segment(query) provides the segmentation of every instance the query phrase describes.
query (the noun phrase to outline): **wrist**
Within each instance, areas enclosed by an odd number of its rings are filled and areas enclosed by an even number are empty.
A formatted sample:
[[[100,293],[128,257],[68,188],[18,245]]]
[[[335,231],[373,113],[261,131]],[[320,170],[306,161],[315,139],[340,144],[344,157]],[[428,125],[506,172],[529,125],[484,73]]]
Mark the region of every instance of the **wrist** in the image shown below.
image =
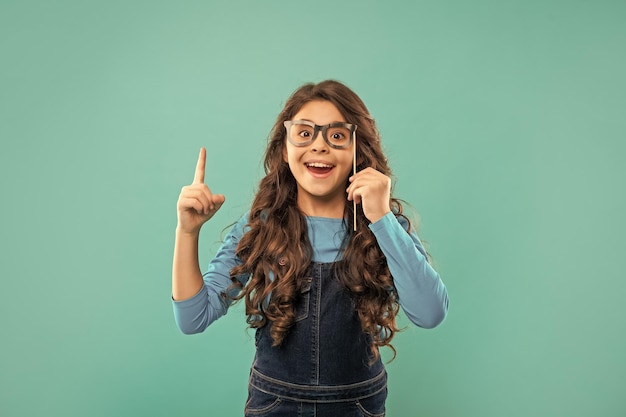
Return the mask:
[[[177,225],[175,233],[177,238],[198,240],[199,236],[200,228],[189,230],[185,228],[179,224],[180,225]]]
[[[372,224],[376,223],[377,222],[388,214],[391,213],[391,210],[386,210],[388,211],[383,211],[376,213],[373,214],[369,217],[368,218]]]

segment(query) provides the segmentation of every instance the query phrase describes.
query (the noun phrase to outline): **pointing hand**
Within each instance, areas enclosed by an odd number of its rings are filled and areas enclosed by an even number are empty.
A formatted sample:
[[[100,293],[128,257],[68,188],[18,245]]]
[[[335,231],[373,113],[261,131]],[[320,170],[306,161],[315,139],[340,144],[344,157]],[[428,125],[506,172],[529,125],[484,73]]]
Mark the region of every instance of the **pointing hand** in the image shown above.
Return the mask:
[[[178,220],[178,226],[182,232],[189,233],[198,233],[203,224],[211,218],[219,209],[225,201],[224,195],[220,194],[213,194],[209,188],[204,182],[206,162],[206,149],[201,147],[192,184],[182,188],[177,204]]]

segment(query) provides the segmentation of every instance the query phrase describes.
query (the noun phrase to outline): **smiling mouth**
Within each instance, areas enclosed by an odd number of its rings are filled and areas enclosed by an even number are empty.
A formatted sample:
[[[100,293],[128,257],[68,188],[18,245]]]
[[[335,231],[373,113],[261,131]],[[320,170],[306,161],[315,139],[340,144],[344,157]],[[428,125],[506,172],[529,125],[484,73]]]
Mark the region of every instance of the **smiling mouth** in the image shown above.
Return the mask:
[[[307,168],[311,173],[321,175],[329,173],[334,167],[334,165],[323,163],[318,162],[315,162],[311,163],[304,163]]]

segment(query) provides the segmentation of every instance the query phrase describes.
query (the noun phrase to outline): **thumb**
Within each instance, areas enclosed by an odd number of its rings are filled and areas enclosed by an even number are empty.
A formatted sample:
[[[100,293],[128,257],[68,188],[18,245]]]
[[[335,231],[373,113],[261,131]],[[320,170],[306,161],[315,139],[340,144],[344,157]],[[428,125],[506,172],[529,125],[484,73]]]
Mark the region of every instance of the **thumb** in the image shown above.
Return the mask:
[[[225,201],[225,196],[222,194],[213,194],[211,197],[211,201],[214,206],[216,211],[222,206]]]

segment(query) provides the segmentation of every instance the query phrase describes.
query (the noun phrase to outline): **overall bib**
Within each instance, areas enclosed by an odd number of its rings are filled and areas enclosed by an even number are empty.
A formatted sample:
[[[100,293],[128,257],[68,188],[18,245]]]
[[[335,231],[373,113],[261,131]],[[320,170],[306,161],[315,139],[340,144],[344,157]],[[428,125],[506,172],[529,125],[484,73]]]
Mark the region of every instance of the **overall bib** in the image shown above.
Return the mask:
[[[301,295],[296,304],[296,321],[281,345],[273,348],[269,329],[270,323],[256,331],[255,339],[257,351],[250,375],[248,400],[245,407],[245,417],[279,416],[292,417],[317,417],[384,416],[387,391],[387,376],[380,357],[371,365],[371,337],[363,332],[354,303],[349,293],[335,277],[333,263],[313,263],[309,269]]]

